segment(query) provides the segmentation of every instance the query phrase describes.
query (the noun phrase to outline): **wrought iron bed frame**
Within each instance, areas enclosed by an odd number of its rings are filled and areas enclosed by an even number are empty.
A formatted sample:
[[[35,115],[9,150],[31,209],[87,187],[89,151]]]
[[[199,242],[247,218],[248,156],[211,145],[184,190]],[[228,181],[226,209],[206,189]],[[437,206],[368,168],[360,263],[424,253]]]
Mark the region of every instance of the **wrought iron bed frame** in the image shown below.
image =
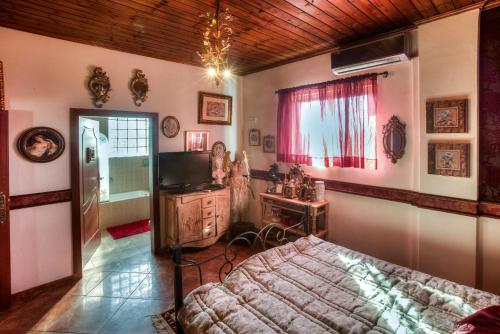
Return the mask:
[[[237,241],[244,241],[251,249],[252,255],[255,251],[255,248],[259,241],[263,251],[267,250],[266,245],[269,237],[274,236],[276,241],[281,245],[285,244],[289,242],[286,235],[289,230],[296,229],[302,225],[307,229],[310,223],[310,208],[306,206],[306,211],[300,219],[298,223],[283,229],[278,229],[278,223],[267,224],[257,232],[251,231],[245,232],[240,234],[235,237],[225,246],[224,251],[216,255],[198,262],[188,259],[182,258],[182,247],[188,248],[189,243],[183,244],[177,244],[171,247],[172,257],[174,264],[174,286],[175,316],[176,328],[177,334],[183,334],[184,331],[178,319],[177,315],[183,304],[182,269],[188,267],[197,267],[200,285],[203,285],[203,278],[201,265],[222,257],[224,262],[219,269],[219,281],[222,282],[225,277],[231,273],[234,268],[233,261],[236,259],[237,255],[234,245]],[[271,233],[272,229],[277,229],[276,234]],[[226,271],[223,270],[227,267]]]

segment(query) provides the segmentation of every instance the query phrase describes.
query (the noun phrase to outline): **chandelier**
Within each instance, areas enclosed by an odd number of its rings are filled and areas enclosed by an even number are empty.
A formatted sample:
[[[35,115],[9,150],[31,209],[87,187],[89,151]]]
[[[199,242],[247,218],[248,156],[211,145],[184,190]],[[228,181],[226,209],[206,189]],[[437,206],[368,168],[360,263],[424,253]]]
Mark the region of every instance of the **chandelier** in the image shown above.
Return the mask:
[[[232,30],[230,26],[230,21],[232,20],[232,16],[227,9],[220,11],[219,0],[216,0],[216,9],[215,13],[208,12],[200,16],[207,19],[207,23],[203,35],[203,52],[197,52],[204,66],[207,70],[208,76],[214,80],[217,87],[225,79],[229,78],[231,75],[231,71],[228,64],[228,54],[230,46],[230,37],[232,34]]]

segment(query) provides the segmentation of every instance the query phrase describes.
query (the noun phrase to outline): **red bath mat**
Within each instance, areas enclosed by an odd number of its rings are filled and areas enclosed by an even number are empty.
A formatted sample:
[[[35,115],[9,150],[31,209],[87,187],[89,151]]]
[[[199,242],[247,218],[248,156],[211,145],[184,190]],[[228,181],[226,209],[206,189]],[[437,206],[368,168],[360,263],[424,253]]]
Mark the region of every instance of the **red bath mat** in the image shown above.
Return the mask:
[[[150,219],[146,219],[122,225],[114,226],[107,228],[107,230],[114,239],[118,239],[150,231]]]

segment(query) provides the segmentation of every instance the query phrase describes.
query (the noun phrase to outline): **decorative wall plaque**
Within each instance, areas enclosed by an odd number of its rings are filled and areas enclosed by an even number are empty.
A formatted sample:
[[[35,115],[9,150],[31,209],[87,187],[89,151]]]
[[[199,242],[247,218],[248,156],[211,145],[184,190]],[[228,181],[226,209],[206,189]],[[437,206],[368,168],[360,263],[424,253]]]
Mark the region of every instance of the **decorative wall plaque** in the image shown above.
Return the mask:
[[[179,132],[180,128],[180,126],[179,122],[177,118],[173,116],[168,116],[163,119],[161,129],[162,129],[162,133],[168,138],[172,138],[176,137]]]
[[[131,91],[133,95],[134,103],[137,106],[141,106],[143,102],[145,102],[147,98],[147,94],[149,90],[148,80],[147,79],[142,71],[143,70],[136,70],[134,77],[131,80],[129,86]]]
[[[402,158],[405,152],[406,140],[405,127],[407,126],[401,122],[397,116],[392,116],[388,123],[383,126],[383,144],[384,152],[389,160],[391,158],[391,162],[395,164],[397,160]]]
[[[92,95],[94,105],[100,109],[109,99],[109,93],[111,89],[109,77],[106,74],[101,67],[96,67],[93,72],[93,73],[88,82],[88,87]]]

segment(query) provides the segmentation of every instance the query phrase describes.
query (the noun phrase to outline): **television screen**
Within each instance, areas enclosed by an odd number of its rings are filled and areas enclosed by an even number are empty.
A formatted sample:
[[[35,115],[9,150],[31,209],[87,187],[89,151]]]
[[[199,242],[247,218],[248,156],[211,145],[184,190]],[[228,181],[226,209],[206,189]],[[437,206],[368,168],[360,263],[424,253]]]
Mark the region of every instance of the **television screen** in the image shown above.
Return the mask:
[[[160,188],[170,190],[185,189],[194,188],[204,184],[210,183],[212,179],[211,175],[210,160],[210,152],[167,152],[159,154],[159,176]]]

